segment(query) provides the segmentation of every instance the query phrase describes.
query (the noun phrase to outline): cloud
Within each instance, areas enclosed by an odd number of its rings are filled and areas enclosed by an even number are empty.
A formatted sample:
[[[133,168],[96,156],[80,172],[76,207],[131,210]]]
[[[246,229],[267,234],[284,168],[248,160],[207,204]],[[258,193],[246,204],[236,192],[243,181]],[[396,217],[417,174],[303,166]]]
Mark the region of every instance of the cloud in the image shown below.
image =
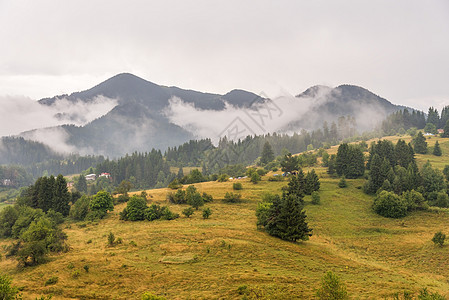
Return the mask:
[[[94,98],[93,101],[88,103],[80,101],[72,102],[65,99],[61,99],[51,106],[42,105],[28,97],[20,96],[0,96],[0,130],[0,136],[16,135],[22,132],[37,129],[67,124],[84,125],[93,120],[105,114],[117,105],[117,100],[101,96]]]
[[[199,138],[211,138],[214,143],[217,143],[219,139],[225,136],[229,139],[237,140],[245,138],[248,135],[258,135],[281,131],[290,123],[299,119],[310,109],[314,99],[311,97],[297,98],[291,95],[284,95],[272,100],[268,100],[263,103],[256,104],[247,109],[240,109],[226,103],[225,109],[221,111],[196,109],[192,104],[184,102],[181,98],[174,97],[169,100],[169,105],[164,112],[171,122],[187,130],[195,135]]]

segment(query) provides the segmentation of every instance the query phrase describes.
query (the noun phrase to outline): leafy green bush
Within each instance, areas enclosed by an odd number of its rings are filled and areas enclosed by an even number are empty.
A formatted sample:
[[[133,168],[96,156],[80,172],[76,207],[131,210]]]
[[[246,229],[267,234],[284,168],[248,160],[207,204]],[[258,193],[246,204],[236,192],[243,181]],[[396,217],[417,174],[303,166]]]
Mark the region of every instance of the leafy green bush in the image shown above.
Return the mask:
[[[345,188],[347,187],[347,183],[345,179],[345,176],[342,176],[338,184],[339,187],[341,188]]]
[[[255,184],[257,184],[260,180],[261,182],[261,175],[260,177],[259,173],[255,172],[253,172],[250,177],[250,182],[251,182]]]
[[[211,214],[212,214],[212,210],[210,208],[206,208],[204,209],[203,210],[203,215],[202,213],[203,219],[208,219]]]
[[[234,203],[241,202],[241,194],[235,194],[231,192],[226,192],[225,196],[224,197],[223,201],[227,203]]]
[[[0,299],[9,300],[18,299],[22,299],[18,289],[16,287],[12,286],[11,285],[11,278],[6,275],[1,275],[0,273]]]
[[[53,276],[51,277],[47,280],[46,281],[44,285],[46,286],[48,285],[52,285],[57,283],[59,279],[57,276]]]
[[[203,192],[202,196],[204,203],[208,203],[213,201],[213,199],[212,195],[208,194],[204,192]]]
[[[229,179],[229,175],[225,174],[221,174],[220,176],[219,174],[217,181],[220,182],[227,182]]]
[[[330,271],[322,278],[320,290],[319,288],[315,295],[320,299],[325,300],[333,299],[338,300],[349,299],[346,289],[345,285],[339,281],[339,277],[335,274]]]
[[[194,212],[194,211],[192,207],[189,207],[185,209],[181,212],[188,218],[195,213]]]
[[[237,183],[233,183],[233,189],[236,190],[242,190],[243,188],[242,184],[239,182],[235,182]]]
[[[433,241],[435,245],[439,245],[440,247],[443,246],[446,236],[445,234],[440,231],[436,233],[435,234],[433,238],[432,237],[432,241]]]
[[[177,180],[179,179],[174,179],[168,186],[168,188],[176,190],[177,189],[179,189],[183,187],[183,185]]]
[[[135,195],[130,198],[130,199],[127,204],[126,208],[120,213],[120,219],[125,220],[133,221],[144,220],[145,218],[145,214],[144,214],[146,207],[147,209],[147,204],[145,199]]]
[[[386,191],[382,191],[374,200],[373,208],[376,213],[382,216],[392,218],[399,218],[407,216],[407,205],[405,201],[399,196],[391,192]]]

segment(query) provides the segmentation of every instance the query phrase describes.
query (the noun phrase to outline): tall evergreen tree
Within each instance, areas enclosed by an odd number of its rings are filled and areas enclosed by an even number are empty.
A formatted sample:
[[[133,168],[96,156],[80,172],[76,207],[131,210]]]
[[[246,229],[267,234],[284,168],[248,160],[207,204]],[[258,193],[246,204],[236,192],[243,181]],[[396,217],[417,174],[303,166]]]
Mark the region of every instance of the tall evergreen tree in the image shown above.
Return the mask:
[[[68,191],[67,187],[67,183],[64,177],[60,174],[59,174],[56,179],[54,187],[54,197],[52,203],[53,201],[51,208],[58,212],[59,212],[65,216],[69,215],[70,208],[69,203],[71,199],[70,193]]]
[[[445,138],[449,138],[449,120],[447,120],[445,124],[443,130],[445,131],[440,135]]]
[[[428,114],[427,123],[431,123],[435,125],[435,127],[438,127],[439,125],[439,115],[437,109],[433,108],[434,107],[429,107]]]
[[[291,172],[295,170],[298,170],[298,161],[297,157],[291,155],[293,154],[289,153],[287,154],[286,154],[280,164],[281,164],[281,168],[283,172]]]
[[[442,152],[438,141],[437,140],[434,146],[433,155],[437,156],[441,156],[442,154]]]
[[[310,195],[315,191],[318,191],[320,187],[320,184],[319,179],[314,169],[313,169],[309,172],[308,172],[305,178],[305,194]]]
[[[87,193],[87,182],[84,175],[80,175],[75,185],[74,186],[76,190],[83,193]]]
[[[414,149],[415,152],[421,154],[426,154],[427,152],[427,143],[425,138],[422,132],[418,132],[417,136],[413,139]]]
[[[395,157],[397,164],[405,168],[407,168],[410,163],[414,160],[414,156],[413,149],[406,144],[404,140],[399,139],[394,149]]]
[[[336,159],[336,164],[335,168],[337,173],[339,176],[344,175],[346,175],[349,163],[350,163],[349,158],[349,145],[346,143],[342,143],[338,148]]]
[[[288,184],[286,194],[289,195],[295,195],[299,200],[299,201],[303,202],[303,198],[305,193],[305,178],[302,169],[300,169],[297,175],[293,175],[291,176]]]
[[[265,227],[265,229],[269,234],[280,238],[284,240],[295,242],[298,240],[308,240],[312,230],[308,226],[306,219],[306,215],[301,200],[293,194],[288,195],[284,194],[281,199],[277,198],[275,200],[270,208],[269,213],[268,221]]]
[[[260,162],[265,165],[266,164],[274,160],[274,153],[270,144],[267,140],[263,146],[263,150],[262,150]]]

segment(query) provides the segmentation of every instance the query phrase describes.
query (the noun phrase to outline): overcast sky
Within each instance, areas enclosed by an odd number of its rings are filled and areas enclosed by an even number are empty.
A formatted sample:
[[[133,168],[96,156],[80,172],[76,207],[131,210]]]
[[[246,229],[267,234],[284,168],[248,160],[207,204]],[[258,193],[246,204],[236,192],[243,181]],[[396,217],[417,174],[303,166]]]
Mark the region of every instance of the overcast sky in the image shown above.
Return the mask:
[[[294,1],[232,1],[118,1],[112,0],[42,1],[0,0],[0,95],[24,95],[36,99],[87,89],[118,73],[129,72],[159,84],[224,94],[235,87],[258,93],[263,92],[272,97],[282,94],[298,94],[310,86],[320,84],[335,86],[346,83],[362,86],[396,104],[403,104],[427,110],[430,104],[440,108],[449,104],[449,0],[359,1],[320,0]]]

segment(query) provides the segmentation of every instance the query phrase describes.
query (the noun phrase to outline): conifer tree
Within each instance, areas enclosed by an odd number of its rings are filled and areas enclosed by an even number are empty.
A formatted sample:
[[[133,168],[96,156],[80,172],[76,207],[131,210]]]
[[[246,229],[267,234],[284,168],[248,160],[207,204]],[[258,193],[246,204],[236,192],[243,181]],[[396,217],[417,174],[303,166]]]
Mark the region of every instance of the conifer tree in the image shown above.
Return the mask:
[[[80,175],[74,187],[79,192],[87,193],[87,183],[86,179],[84,175]]]
[[[70,193],[68,191],[67,187],[67,183],[63,176],[59,174],[56,179],[54,189],[54,196],[51,207],[53,209],[57,212],[59,212],[65,216],[69,215],[70,208],[69,203],[71,199]]]
[[[311,170],[313,171],[308,172],[305,178],[305,194],[310,195],[315,191],[318,191],[320,187],[320,184],[319,179],[314,169]]]
[[[441,156],[442,154],[441,147],[440,149],[439,143],[440,142],[436,141],[433,152],[433,155],[437,156]]]
[[[260,162],[265,165],[266,164],[274,160],[274,153],[271,146],[269,142],[268,141],[264,143],[263,150],[262,150]]]
[[[284,240],[295,242],[298,240],[308,240],[309,236],[311,236],[311,232],[306,221],[306,215],[303,209],[303,203],[296,195],[290,194],[291,195],[284,194],[281,199],[276,198],[270,208],[268,221],[265,227],[265,229],[269,234],[280,238]]]
[[[298,169],[298,162],[297,157],[292,156],[292,155],[293,154],[289,153],[287,154],[286,154],[280,164],[281,164],[281,168],[283,172],[291,172]]]
[[[445,124],[444,129],[443,127],[444,132],[440,135],[445,138],[449,138],[449,119],[448,119]]]
[[[414,149],[415,152],[421,154],[426,154],[427,152],[427,143],[425,138],[422,132],[418,132],[417,136],[413,139]]]
[[[287,186],[287,190],[286,194],[289,195],[294,195],[300,200],[298,201],[303,201],[303,199],[305,192],[305,180],[303,171],[300,168],[297,175],[292,175]]]

